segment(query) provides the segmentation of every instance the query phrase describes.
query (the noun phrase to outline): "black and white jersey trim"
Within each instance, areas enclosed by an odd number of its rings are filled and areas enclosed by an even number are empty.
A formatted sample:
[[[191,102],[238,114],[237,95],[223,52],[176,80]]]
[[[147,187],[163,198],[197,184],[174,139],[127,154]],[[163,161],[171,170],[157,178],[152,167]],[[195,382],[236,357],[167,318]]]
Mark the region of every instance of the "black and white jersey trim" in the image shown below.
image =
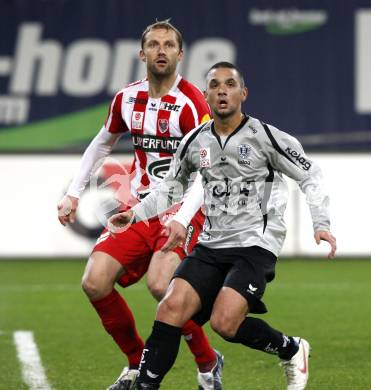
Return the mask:
[[[215,129],[214,122],[212,122],[211,126],[211,130],[214,135],[216,138],[222,150],[225,148],[230,138],[235,135],[235,134],[241,130],[248,120],[249,118],[250,117],[244,114],[245,115],[236,129],[230,134],[228,136],[223,146],[220,137],[217,133]]]
[[[190,144],[197,136],[200,132],[208,123],[207,121],[206,123],[202,124],[200,128],[194,131],[194,133],[189,137],[184,146],[180,154],[180,158],[179,156],[180,161],[180,163],[183,159]]]
[[[263,218],[263,232],[264,234],[267,225],[268,219],[268,213],[267,208],[269,199],[271,195],[274,178],[274,170],[273,168],[269,163],[267,167],[268,169],[268,175],[265,181],[265,184],[263,198],[261,204],[260,202],[260,207],[262,212]]]
[[[261,121],[261,123],[267,135],[276,151],[286,158],[287,159],[296,166],[298,165],[281,149],[281,148],[269,129],[268,125]]]

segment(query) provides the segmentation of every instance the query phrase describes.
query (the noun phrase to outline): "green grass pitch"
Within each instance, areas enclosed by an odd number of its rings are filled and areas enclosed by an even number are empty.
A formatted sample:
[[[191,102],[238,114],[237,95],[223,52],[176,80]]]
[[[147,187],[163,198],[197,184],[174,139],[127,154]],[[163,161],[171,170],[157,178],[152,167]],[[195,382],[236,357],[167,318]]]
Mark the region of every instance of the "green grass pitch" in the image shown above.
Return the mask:
[[[84,261],[0,261],[0,390],[26,390],[27,386],[22,382],[21,371],[12,337],[15,330],[29,330],[33,332],[48,379],[54,390],[103,390],[116,379],[126,361],[101,326],[98,318],[79,287]],[[308,339],[313,347],[310,363],[310,381],[307,389],[356,390],[366,390],[371,388],[371,261],[359,260],[341,260],[329,261],[324,259],[303,261],[282,260],[278,263],[276,278],[267,288],[265,299],[270,314],[262,316],[273,326],[292,335],[299,335]],[[224,390],[268,390],[285,389],[285,379],[276,357],[225,342],[206,326],[212,344],[225,355]],[[125,290],[120,289],[133,309],[139,331],[145,339],[148,335],[154,318],[156,305],[142,282]],[[197,390],[196,372],[192,357],[182,341],[181,351],[173,368],[166,378],[161,388],[165,390]]]

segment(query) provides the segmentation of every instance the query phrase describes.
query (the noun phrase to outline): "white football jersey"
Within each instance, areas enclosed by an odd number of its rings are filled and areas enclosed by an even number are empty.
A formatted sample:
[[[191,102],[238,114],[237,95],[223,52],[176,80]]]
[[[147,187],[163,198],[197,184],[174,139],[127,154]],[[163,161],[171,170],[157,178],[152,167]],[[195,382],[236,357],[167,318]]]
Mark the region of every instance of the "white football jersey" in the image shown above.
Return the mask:
[[[284,241],[286,232],[284,217],[288,194],[285,181],[282,174],[285,174],[297,182],[300,188],[305,194],[312,215],[314,231],[328,231],[330,227],[329,206],[329,199],[323,185],[321,171],[317,164],[308,158],[297,139],[286,133],[253,117],[245,117],[240,124],[223,142],[215,130],[213,120],[197,128],[183,139],[179,147],[173,164],[164,180],[151,194],[133,208],[137,220],[152,217],[170,205],[166,202],[173,202],[182,196],[181,190],[187,183],[192,172],[200,171],[204,190],[204,203],[206,219],[203,231],[198,238],[202,245],[215,249],[220,248],[247,247],[257,245],[270,251],[278,257]]]

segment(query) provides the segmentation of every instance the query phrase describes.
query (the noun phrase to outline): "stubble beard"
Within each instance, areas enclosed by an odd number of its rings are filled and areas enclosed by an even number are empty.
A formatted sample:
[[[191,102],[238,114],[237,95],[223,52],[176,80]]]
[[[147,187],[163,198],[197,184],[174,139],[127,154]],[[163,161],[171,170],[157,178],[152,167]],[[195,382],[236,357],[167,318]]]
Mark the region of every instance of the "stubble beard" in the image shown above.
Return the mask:
[[[154,65],[148,67],[148,73],[151,73],[155,78],[159,79],[163,79],[168,77],[175,73],[176,69],[176,65],[168,64],[166,67],[160,70]]]

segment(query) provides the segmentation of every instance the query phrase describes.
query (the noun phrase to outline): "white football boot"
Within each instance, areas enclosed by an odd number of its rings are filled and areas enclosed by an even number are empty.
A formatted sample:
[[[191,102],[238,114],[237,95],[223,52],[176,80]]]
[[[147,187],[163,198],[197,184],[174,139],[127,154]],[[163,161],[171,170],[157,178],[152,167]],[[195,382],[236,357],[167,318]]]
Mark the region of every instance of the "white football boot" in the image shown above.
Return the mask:
[[[217,359],[216,363],[214,367],[211,371],[202,373],[198,371],[198,375],[197,377],[199,385],[198,390],[222,390],[222,373],[224,362],[224,356],[219,352],[215,350]]]
[[[287,390],[301,390],[305,388],[308,380],[309,374],[309,367],[308,363],[310,351],[310,346],[308,342],[304,339],[297,337],[293,337],[299,346],[297,353],[289,360],[285,360],[281,359],[281,364],[284,368],[287,379]]]
[[[139,370],[135,369],[130,369],[127,367],[125,367],[118,378],[114,384],[107,388],[107,390],[131,390],[135,389],[135,386],[137,378],[139,374]]]

